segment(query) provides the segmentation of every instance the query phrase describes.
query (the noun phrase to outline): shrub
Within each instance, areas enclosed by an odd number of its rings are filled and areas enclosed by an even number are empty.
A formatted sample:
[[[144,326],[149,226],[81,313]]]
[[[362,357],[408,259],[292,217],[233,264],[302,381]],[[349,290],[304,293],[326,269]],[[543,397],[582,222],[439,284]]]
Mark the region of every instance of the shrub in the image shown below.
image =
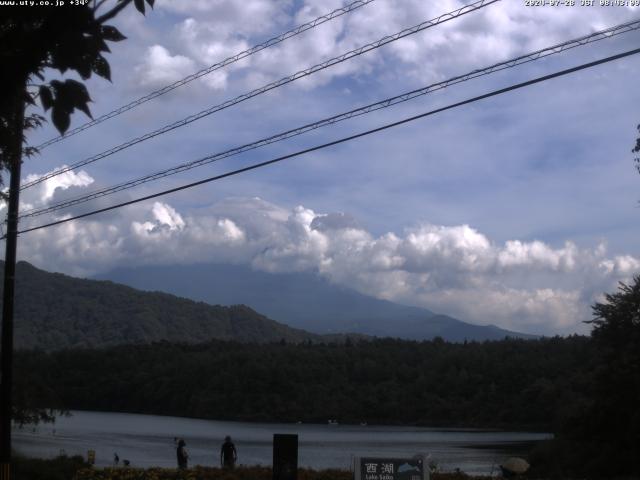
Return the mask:
[[[13,456],[13,476],[14,480],[69,480],[73,478],[79,470],[85,469],[89,466],[80,455],[71,457],[66,456],[62,456],[52,459],[37,459]]]

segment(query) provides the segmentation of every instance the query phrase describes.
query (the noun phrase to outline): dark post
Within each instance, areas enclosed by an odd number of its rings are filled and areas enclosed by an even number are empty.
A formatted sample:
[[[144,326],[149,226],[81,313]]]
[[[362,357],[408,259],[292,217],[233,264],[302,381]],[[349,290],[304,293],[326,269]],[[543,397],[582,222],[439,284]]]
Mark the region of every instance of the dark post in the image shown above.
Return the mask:
[[[1,345],[0,382],[0,480],[10,480],[11,456],[12,384],[13,334],[13,321],[15,274],[20,184],[22,147],[24,115],[23,96],[19,94],[15,100],[15,107],[13,144],[8,156],[10,163],[10,183],[7,222],[2,321]]]
[[[298,458],[298,435],[292,434],[274,434],[273,439],[273,480],[297,480]]]

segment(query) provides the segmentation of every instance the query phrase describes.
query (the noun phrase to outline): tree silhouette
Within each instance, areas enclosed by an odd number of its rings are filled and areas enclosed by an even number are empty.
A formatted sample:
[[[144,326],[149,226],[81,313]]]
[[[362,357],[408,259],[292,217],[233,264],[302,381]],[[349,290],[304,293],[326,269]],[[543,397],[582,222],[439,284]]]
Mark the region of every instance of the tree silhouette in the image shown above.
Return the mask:
[[[598,363],[594,380],[593,404],[588,421],[591,437],[605,448],[608,463],[621,474],[640,475],[640,460],[637,455],[640,450],[640,362],[640,276],[635,276],[631,284],[620,283],[618,292],[606,295],[604,303],[596,303],[593,307],[594,315],[592,336],[595,343]]]
[[[634,153],[640,153],[640,135],[636,140],[636,144],[632,151]],[[635,160],[636,166],[637,169],[640,174],[640,158],[636,156]],[[639,124],[637,128],[639,133],[640,133],[640,126]]]
[[[108,80],[111,78],[110,66],[104,54],[110,51],[108,42],[119,42],[126,38],[116,27],[106,24],[132,3],[139,12],[145,14],[145,3],[152,7],[155,0],[118,0],[105,10],[106,0],[79,0],[72,4],[43,6],[3,5],[0,20],[0,157],[0,173],[11,172],[11,184],[9,194],[2,192],[2,197],[8,201],[7,246],[2,334],[2,410],[0,417],[12,410],[11,417],[18,421],[50,420],[50,412],[29,408],[27,399],[18,398],[22,405],[11,405],[12,363],[13,272],[15,268],[15,254],[20,168],[23,158],[37,153],[35,148],[25,146],[25,131],[41,125],[46,118],[38,113],[25,114],[26,107],[41,105],[45,112],[49,112],[54,126],[62,135],[69,128],[71,114],[77,109],[91,117],[89,106],[91,98],[83,82],[71,79],[48,79],[56,69],[61,75],[75,71],[84,81],[95,74]],[[7,459],[6,443],[3,439],[0,462],[4,465]],[[0,429],[4,440],[7,434],[6,417]]]
[[[0,22],[0,63],[2,70],[0,81],[0,170],[8,170],[15,159],[22,154],[29,156],[36,152],[33,148],[22,148],[25,130],[38,126],[44,121],[44,117],[36,113],[24,117],[25,106],[36,104],[36,98],[45,111],[51,111],[52,124],[63,134],[69,126],[71,114],[77,109],[91,116],[88,104],[91,100],[89,93],[83,83],[72,79],[45,81],[45,69],[52,69],[64,74],[70,71],[75,72],[83,79],[89,79],[93,73],[110,81],[110,66],[103,54],[110,51],[107,42],[117,42],[127,38],[114,27],[106,24],[131,3],[144,15],[145,9],[145,0],[121,0],[105,13],[98,13],[107,0],[95,2],[86,1],[84,5],[50,6],[29,7],[25,6],[3,6]],[[152,7],[155,0],[146,0],[147,4]]]

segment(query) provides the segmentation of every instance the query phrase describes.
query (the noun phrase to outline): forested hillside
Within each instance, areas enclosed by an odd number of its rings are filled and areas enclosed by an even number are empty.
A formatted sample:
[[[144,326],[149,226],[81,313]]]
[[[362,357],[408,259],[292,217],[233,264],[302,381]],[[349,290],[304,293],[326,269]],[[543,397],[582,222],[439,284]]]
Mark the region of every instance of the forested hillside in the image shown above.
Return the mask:
[[[15,361],[21,398],[38,398],[45,405],[65,408],[162,414],[229,420],[326,422],[329,418],[349,423],[419,424],[433,426],[469,426],[551,429],[580,399],[581,391],[588,380],[591,343],[587,337],[572,337],[535,340],[508,340],[497,342],[453,344],[439,340],[422,342],[387,340],[343,344],[245,344],[218,341],[197,345],[159,344],[121,347],[99,350],[74,350],[50,353],[20,352]]]
[[[190,265],[151,265],[119,268],[99,275],[97,279],[110,280],[142,290],[161,291],[198,301],[221,305],[245,304],[277,321],[318,334],[354,332],[371,336],[399,338],[410,340],[429,340],[437,337],[456,342],[468,341],[500,340],[506,337],[517,338],[536,338],[536,336],[502,329],[496,326],[470,324],[447,315],[433,312],[427,309],[404,305],[364,295],[346,286],[334,284],[316,273],[308,272],[266,272],[253,269],[249,266],[225,264],[205,264]]]
[[[294,342],[321,338],[316,335],[275,322],[243,305],[227,307],[210,305],[158,292],[143,292],[107,281],[86,280],[40,270],[25,262],[19,262],[17,266],[15,324],[15,342],[17,348],[37,348],[47,350],[54,350],[72,347],[100,347],[124,344],[141,344],[165,340],[176,342],[196,343],[216,339],[234,340],[244,342],[264,342],[284,340]],[[4,270],[4,262],[0,262],[0,271]]]

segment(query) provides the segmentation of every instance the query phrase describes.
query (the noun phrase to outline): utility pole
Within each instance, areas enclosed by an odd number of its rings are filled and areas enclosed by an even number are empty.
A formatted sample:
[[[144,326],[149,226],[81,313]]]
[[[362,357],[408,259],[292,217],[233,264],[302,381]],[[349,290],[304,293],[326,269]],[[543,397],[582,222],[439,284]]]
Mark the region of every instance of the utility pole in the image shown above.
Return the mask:
[[[15,276],[17,241],[20,183],[22,156],[22,150],[24,119],[24,105],[22,92],[14,96],[12,144],[6,153],[10,171],[10,181],[8,205],[3,297],[1,343],[0,378],[0,480],[11,480],[11,442],[12,408],[13,326]]]

